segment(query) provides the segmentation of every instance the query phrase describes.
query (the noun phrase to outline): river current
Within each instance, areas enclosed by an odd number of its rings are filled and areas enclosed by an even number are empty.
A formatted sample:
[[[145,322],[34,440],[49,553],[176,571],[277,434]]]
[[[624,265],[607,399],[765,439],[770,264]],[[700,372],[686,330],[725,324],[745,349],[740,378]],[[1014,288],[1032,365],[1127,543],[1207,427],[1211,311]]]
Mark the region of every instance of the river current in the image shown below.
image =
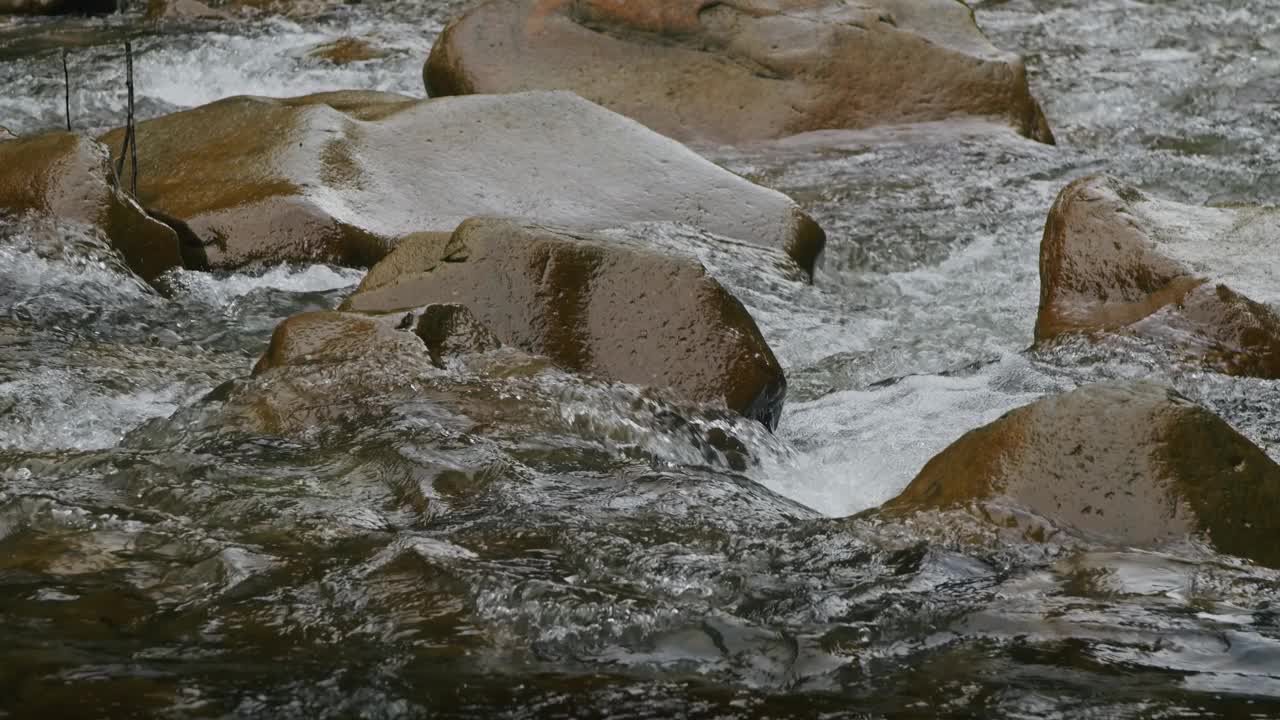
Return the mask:
[[[778,431],[633,388],[570,376],[525,357],[504,354],[407,377],[375,365],[360,369],[381,392],[361,399],[361,419],[336,417],[290,439],[244,433],[221,423],[217,388],[243,384],[277,321],[301,311],[335,307],[362,277],[355,269],[283,265],[236,273],[179,272],[167,278],[168,298],[133,279],[108,247],[76,226],[0,218],[0,717],[462,718],[1103,717],[1280,717],[1280,574],[1190,543],[1147,551],[1101,545],[1057,527],[1038,543],[956,511],[892,523],[853,516],[896,495],[928,459],[962,434],[1034,399],[1101,379],[1149,377],[1172,384],[1280,459],[1280,382],[1218,376],[1131,339],[1032,350],[1041,227],[1054,195],[1073,178],[1102,171],[1170,199],[1199,204],[1274,203],[1280,191],[1280,4],[1273,0],[1014,0],[977,3],[977,21],[999,47],[1021,52],[1059,143],[1053,147],[967,123],[818,134],[745,148],[695,148],[729,169],[795,197],[825,228],[830,241],[815,284],[773,275],[677,226],[647,226],[655,242],[695,248],[706,266],[745,302],[787,371],[790,391]],[[24,135],[63,124],[61,45],[68,45],[73,123],[90,132],[121,125],[125,116],[122,40],[134,41],[139,114],[145,118],[239,94],[286,96],[345,87],[423,95],[421,66],[434,38],[460,3],[371,1],[290,17],[154,28],[136,10],[104,19],[0,20],[0,124]],[[308,55],[315,46],[348,35],[369,39],[386,57],[340,66]]]

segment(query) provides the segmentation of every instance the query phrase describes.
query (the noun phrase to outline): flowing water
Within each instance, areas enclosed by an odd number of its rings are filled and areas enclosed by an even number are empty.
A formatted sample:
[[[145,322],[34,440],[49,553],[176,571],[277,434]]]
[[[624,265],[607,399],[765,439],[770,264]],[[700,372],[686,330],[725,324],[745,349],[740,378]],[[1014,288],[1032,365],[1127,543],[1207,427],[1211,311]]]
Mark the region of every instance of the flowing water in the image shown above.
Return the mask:
[[[463,358],[443,370],[405,357],[255,380],[247,374],[280,318],[338,304],[361,273],[332,267],[275,266],[237,274],[176,273],[165,297],[132,279],[99,238],[75,225],[8,217],[0,227],[0,717],[975,717],[1280,717],[1280,576],[1190,542],[1150,551],[1104,545],[1051,526],[1041,543],[954,512],[897,523],[850,516],[896,495],[928,458],[961,434],[1035,398],[1101,379],[1151,377],[1174,384],[1280,459],[1280,385],[1190,368],[1135,340],[1028,351],[1038,295],[1038,239],[1054,194],[1072,178],[1103,170],[1173,200],[1197,203],[1270,202],[1280,193],[1280,4],[1272,0],[1010,0],[979,4],[976,16],[997,45],[1021,51],[1060,143],[1054,148],[968,124],[820,135],[738,150],[699,148],[726,167],[796,197],[826,228],[830,239],[824,269],[811,286],[693,229],[658,225],[633,230],[696,253],[748,306],[787,369],[791,388],[779,432],[637,388],[574,377],[511,350]],[[135,42],[140,114],[147,117],[237,94],[291,95],[352,86],[421,95],[420,63],[457,3],[368,1],[305,16],[156,29],[137,17],[0,21],[0,124],[25,134],[63,123],[60,43],[71,46],[72,116],[81,130],[118,126],[125,115],[120,41]],[[255,397],[275,392],[322,392],[334,401],[270,436],[243,422]],[[315,45],[347,35],[370,38],[387,56],[340,67],[308,56]]]

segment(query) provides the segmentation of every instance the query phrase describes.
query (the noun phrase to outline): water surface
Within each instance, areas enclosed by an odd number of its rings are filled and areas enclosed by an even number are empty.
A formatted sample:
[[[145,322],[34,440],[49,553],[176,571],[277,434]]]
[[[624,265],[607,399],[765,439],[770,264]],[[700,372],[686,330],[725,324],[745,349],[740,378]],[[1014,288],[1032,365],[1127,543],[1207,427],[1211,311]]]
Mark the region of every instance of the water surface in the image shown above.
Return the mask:
[[[361,273],[322,266],[278,266],[231,274],[177,273],[165,298],[131,278],[101,241],[77,226],[10,218],[0,222],[0,671],[0,717],[345,717],[1264,717],[1280,715],[1280,576],[1192,543],[1146,551],[1098,545],[1055,527],[1042,544],[955,512],[894,524],[847,517],[894,496],[932,455],[966,431],[1041,396],[1102,379],[1151,377],[1174,384],[1280,459],[1280,385],[1189,368],[1134,340],[1028,352],[1038,296],[1038,239],[1052,198],[1071,178],[1102,171],[1174,200],[1196,203],[1272,202],[1280,193],[1280,7],[1272,2],[1018,0],[980,3],[976,16],[998,46],[1021,50],[1059,142],[1055,148],[969,125],[838,134],[737,149],[698,148],[727,167],[797,198],[826,228],[831,242],[818,281],[810,286],[684,227],[648,226],[653,241],[692,249],[748,305],[788,372],[791,393],[777,436],[716,409],[695,407],[636,388],[573,377],[514,351],[468,358],[444,370],[406,360],[253,381],[246,376],[280,318],[338,304]],[[0,32],[0,124],[26,134],[63,123],[59,43],[71,44],[72,117],[80,130],[108,129],[124,120],[121,40],[135,42],[140,114],[146,118],[235,94],[290,95],[344,87],[422,94],[420,63],[456,4],[410,1],[343,5],[321,14],[158,30],[131,13],[111,18],[3,21]],[[264,434],[241,423],[247,397],[288,388],[332,392],[337,401],[292,433]],[[310,48],[343,36],[366,37],[389,54],[341,67],[308,56]]]

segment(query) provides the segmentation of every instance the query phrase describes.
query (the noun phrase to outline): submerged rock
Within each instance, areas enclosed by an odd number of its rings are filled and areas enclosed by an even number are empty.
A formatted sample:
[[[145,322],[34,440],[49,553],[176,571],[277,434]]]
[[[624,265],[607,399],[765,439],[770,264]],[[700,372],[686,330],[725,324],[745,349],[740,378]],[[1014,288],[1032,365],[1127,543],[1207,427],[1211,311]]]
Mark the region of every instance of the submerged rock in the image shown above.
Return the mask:
[[[455,304],[431,304],[405,312],[388,314],[369,314],[335,311],[308,312],[288,318],[275,328],[269,346],[254,368],[254,375],[279,367],[321,363],[343,362],[371,355],[402,353],[429,355],[434,366],[445,367],[445,359],[464,353],[484,352],[501,346],[500,341],[463,306]]]
[[[1280,546],[1274,541],[1280,532],[1280,466],[1223,420],[1166,387],[1145,381],[1090,385],[1016,409],[987,426],[969,432],[933,458],[901,494],[881,508],[892,513],[970,505],[1021,507],[1050,520],[1123,545],[1152,546],[1200,533],[1219,550],[1272,566],[1280,566]]]
[[[108,150],[97,142],[75,134],[58,132],[23,138],[0,143],[0,212],[22,213],[33,212],[87,224],[101,230],[123,256],[130,268],[145,280],[152,281],[170,269],[184,266],[184,251],[174,230],[153,218],[123,193],[116,190],[109,181],[111,173]],[[197,249],[188,255],[188,264],[199,266],[202,259]]]
[[[785,195],[750,183],[630,120],[565,92],[463,97],[421,101],[387,93],[339,92],[288,99],[237,97],[138,124],[139,196],[146,206],[183,221],[205,245],[212,267],[232,268],[254,261],[322,261],[361,266],[376,263],[405,235],[420,232],[451,232],[466,218],[479,215],[523,217],[574,227],[600,228],[641,221],[683,222],[759,245],[783,249],[811,273],[825,240],[822,230]],[[118,147],[122,130],[103,137],[111,147]]]
[[[391,313],[433,303],[463,304],[505,344],[548,357],[560,367],[629,383],[670,388],[697,402],[723,401],[730,408],[774,428],[786,393],[783,371],[745,308],[695,261],[620,246],[615,239],[501,219],[471,219],[451,234],[422,234],[409,237],[371,271],[341,309],[349,311]]]
[[[286,319],[275,328],[267,349],[253,369],[252,377],[227,383],[190,409],[196,416],[211,413],[205,421],[224,430],[297,437],[343,433],[357,427],[373,427],[390,422],[398,403],[425,404],[467,426],[473,422],[456,415],[472,407],[467,399],[477,372],[463,372],[464,379],[440,372],[445,366],[464,367],[470,362],[480,368],[479,376],[488,377],[484,369],[492,362],[495,376],[516,367],[548,368],[548,361],[522,354],[493,358],[478,356],[500,346],[491,334],[457,305],[428,305],[390,314],[331,311],[306,312]],[[477,413],[483,415],[492,407],[482,400]]]
[[[228,5],[249,16],[266,15],[282,15],[290,17],[308,17],[332,12],[337,8],[347,3],[343,0],[229,0]]]
[[[208,19],[226,20],[231,19],[232,15],[224,10],[213,8],[197,0],[149,0],[145,17],[150,20],[185,20]]]
[[[502,346],[500,339],[465,306],[460,304],[443,303],[428,305],[420,311],[413,326],[416,334],[426,345],[434,366],[445,367],[447,358],[464,352],[468,353],[483,352]]]
[[[1093,176],[1072,182],[1059,195],[1048,216],[1041,245],[1041,296],[1035,331],[1036,342],[1045,342],[1069,333],[1115,332],[1141,336],[1164,343],[1226,373],[1273,378],[1280,377],[1280,320],[1275,307],[1280,298],[1280,212],[1277,208],[1204,208],[1155,199],[1110,177]]]
[[[413,334],[396,327],[397,317],[374,317],[352,313],[325,311],[317,311],[300,314],[286,319],[275,328],[267,350],[256,364],[253,371],[256,375],[278,367],[328,362],[340,362],[371,355],[405,352],[427,352],[424,343]]]
[[[312,49],[307,53],[309,57],[326,60],[337,65],[344,65],[356,62],[386,57],[389,53],[385,50],[375,47],[367,40],[354,37],[343,37],[334,41],[322,44]]]
[[[0,0],[0,15],[46,15],[69,14],[108,14],[118,11],[118,0]]]
[[[850,4],[835,0],[657,0],[637,3],[612,0],[489,0],[450,24],[438,39],[423,70],[429,96],[568,89],[677,139],[734,143],[774,138],[815,130],[854,128],[975,116],[1009,124],[1024,136],[1052,144],[1053,134],[1029,89],[1022,59],[994,47],[977,27],[971,9],[957,0],[887,0]]]

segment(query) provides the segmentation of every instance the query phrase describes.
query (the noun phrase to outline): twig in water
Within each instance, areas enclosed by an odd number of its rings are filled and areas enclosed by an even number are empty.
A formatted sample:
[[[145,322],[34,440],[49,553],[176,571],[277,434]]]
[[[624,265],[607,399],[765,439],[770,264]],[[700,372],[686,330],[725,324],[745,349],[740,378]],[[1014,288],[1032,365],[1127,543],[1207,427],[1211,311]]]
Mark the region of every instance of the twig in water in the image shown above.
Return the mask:
[[[137,167],[137,153],[136,126],[134,112],[134,94],[133,65],[131,43],[127,41],[126,46],[128,105],[128,115],[127,122],[130,139],[131,165],[131,193],[136,200],[137,194],[137,182],[138,178]]]
[[[66,48],[62,49],[62,68],[64,72],[64,99],[66,126],[68,132],[72,130],[70,111],[70,93],[68,63],[68,52]]]
[[[126,132],[116,166],[116,177],[123,177],[126,153],[130,153],[132,174],[131,181],[131,193],[136,199],[137,176],[136,138],[134,116],[134,93],[133,70],[131,42],[125,41],[126,55],[127,85],[128,98]]]

